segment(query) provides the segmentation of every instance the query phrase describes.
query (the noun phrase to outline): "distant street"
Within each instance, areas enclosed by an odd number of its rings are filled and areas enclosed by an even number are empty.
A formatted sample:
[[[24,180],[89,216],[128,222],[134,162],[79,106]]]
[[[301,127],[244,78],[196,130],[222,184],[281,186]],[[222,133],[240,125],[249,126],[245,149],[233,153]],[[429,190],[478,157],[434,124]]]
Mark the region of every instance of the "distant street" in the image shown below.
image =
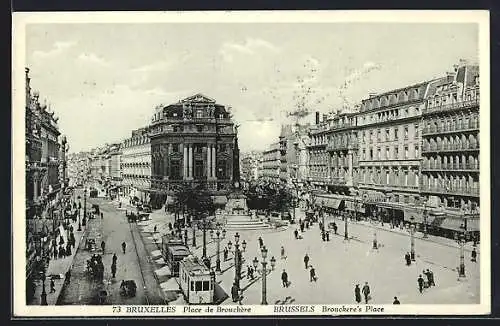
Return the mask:
[[[143,246],[134,244],[137,238],[136,224],[132,225],[127,222],[124,211],[119,211],[107,200],[99,198],[87,199],[88,211],[94,203],[99,205],[104,218],[91,219],[87,222],[88,228],[99,230],[96,239],[98,249],[97,253],[101,254],[100,246],[101,240],[106,242],[106,250],[103,256],[103,262],[105,267],[104,284],[100,285],[93,281],[85,274],[86,262],[93,254],[85,249],[85,237],[83,239],[74,261],[71,273],[71,283],[65,290],[59,304],[95,304],[97,289],[104,289],[108,292],[107,304],[159,304],[163,303],[159,288],[150,270],[146,271],[147,275],[143,275],[142,268],[147,269],[147,254]],[[134,280],[137,285],[137,292],[135,297],[127,298],[119,294],[121,280]],[[111,266],[113,252],[118,256],[116,278],[112,279]],[[126,253],[122,253],[121,245],[124,240],[127,244]]]

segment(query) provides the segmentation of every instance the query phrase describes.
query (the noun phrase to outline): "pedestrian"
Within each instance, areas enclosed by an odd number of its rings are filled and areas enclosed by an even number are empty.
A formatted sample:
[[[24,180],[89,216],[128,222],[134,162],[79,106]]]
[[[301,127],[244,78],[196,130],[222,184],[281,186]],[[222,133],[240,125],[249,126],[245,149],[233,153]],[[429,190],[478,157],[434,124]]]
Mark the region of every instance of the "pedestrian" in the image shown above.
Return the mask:
[[[72,252],[71,249],[71,245],[69,242],[66,247],[66,254],[67,256],[71,256]]]
[[[250,279],[251,275],[251,268],[248,264],[247,266],[247,279]]]
[[[308,264],[310,259],[307,253],[306,255],[305,255],[303,260],[305,265],[305,269],[309,268],[308,267]]]
[[[370,294],[370,288],[367,281],[366,283],[365,281],[365,284],[362,289],[362,292],[364,296],[365,302],[365,304],[367,304],[370,298],[369,296]]]
[[[112,262],[112,264],[116,264],[117,262],[117,258],[116,253],[113,253]]]
[[[333,229],[335,234],[337,234],[337,230],[338,228],[335,222],[333,222]]]
[[[283,287],[287,287],[289,286],[288,281],[288,275],[284,268],[283,271],[281,275],[281,276]]]
[[[124,255],[126,251],[126,243],[124,242],[122,242],[122,246],[121,244],[123,253]]]
[[[355,290],[355,301],[359,304],[361,301],[361,290],[358,283],[357,285],[356,283]]]
[[[319,222],[319,228],[322,233],[324,231],[323,224],[322,222]]]
[[[424,278],[423,280],[422,275],[419,275],[418,279],[417,280],[420,294],[421,293],[423,292],[424,282]]]
[[[411,257],[409,253],[407,252],[405,255],[406,265],[409,266],[411,265]]]
[[[101,214],[101,219],[103,219],[103,213],[101,211],[100,216]]]
[[[239,289],[236,283],[233,283],[231,290],[231,293],[233,302],[237,302],[238,300],[239,293]]]
[[[60,245],[64,244],[64,239],[62,235],[60,235],[59,239],[59,243]]]
[[[330,241],[330,238],[329,233],[330,235],[329,231],[326,231],[326,241]]]
[[[260,249],[261,248],[264,246],[263,240],[260,236],[258,239]]]
[[[283,246],[281,246],[281,259],[285,259],[287,258],[285,252],[285,250]]]
[[[296,228],[294,232],[295,239],[298,239],[298,231]]]
[[[316,282],[317,279],[314,267],[312,266],[311,265],[310,274],[310,282],[312,282],[312,281]]]
[[[303,221],[300,225],[300,229],[303,234],[304,231],[304,223]]]
[[[115,278],[116,272],[116,265],[114,262],[111,266],[112,278]]]
[[[223,253],[224,261],[227,261],[228,257],[228,249],[229,248],[225,247]]]
[[[477,262],[477,255],[476,248],[473,248],[471,255],[471,262]]]
[[[64,258],[65,256],[65,251],[62,245],[60,245],[59,248],[59,258]]]
[[[58,252],[57,247],[54,246],[53,249],[53,255],[55,260],[56,260],[58,256]]]
[[[104,254],[105,250],[105,241],[102,241],[101,244],[101,246],[103,254]]]
[[[157,225],[155,225],[154,228],[154,233],[158,232],[157,231]]]
[[[55,287],[55,283],[53,278],[51,278],[50,283],[50,293],[52,293],[56,292]]]
[[[400,302],[396,296],[394,298],[393,304],[400,304]]]
[[[427,274],[429,285],[430,286],[435,286],[434,274],[433,273],[431,270],[427,269]]]
[[[305,224],[305,228],[308,229],[309,229],[309,221],[306,221]]]
[[[171,230],[173,229],[172,223],[170,221],[168,225],[170,231]]]

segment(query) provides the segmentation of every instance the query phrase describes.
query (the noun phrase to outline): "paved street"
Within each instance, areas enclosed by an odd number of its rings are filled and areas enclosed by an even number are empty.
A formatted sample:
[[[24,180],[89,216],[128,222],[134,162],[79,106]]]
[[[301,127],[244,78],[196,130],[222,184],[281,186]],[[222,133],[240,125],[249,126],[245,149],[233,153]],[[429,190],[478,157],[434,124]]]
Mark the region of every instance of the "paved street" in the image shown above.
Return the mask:
[[[101,241],[106,241],[106,251],[103,257],[103,262],[105,267],[104,284],[97,284],[88,277],[85,272],[86,262],[91,257],[92,253],[84,249],[85,238],[82,242],[73,262],[72,276],[70,285],[66,288],[61,299],[61,304],[95,304],[95,297],[98,289],[105,289],[108,293],[107,304],[159,304],[163,302],[156,282],[150,269],[142,272],[141,268],[147,269],[147,254],[143,246],[135,246],[135,239],[137,235],[136,226],[128,223],[123,212],[118,210],[107,200],[99,198],[87,199],[88,208],[94,203],[99,204],[105,219],[96,218],[88,221],[88,229],[94,228],[99,230],[96,242],[100,248]],[[137,285],[137,295],[132,298],[123,297],[119,293],[120,284],[121,280],[134,280]],[[112,280],[111,268],[113,252],[118,256],[116,278]],[[126,254],[122,253],[121,244],[124,240],[127,245]],[[99,248],[98,254],[102,253]]]

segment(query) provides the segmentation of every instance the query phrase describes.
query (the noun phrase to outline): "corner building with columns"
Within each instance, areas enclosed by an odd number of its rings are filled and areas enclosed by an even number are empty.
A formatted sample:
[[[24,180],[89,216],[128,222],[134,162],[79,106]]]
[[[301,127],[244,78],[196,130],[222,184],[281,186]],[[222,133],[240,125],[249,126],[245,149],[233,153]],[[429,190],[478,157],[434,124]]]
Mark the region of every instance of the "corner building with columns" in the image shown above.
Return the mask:
[[[215,100],[201,94],[197,94],[170,105],[157,107],[150,126],[151,151],[152,159],[151,167],[152,175],[151,185],[153,200],[158,206],[171,203],[176,189],[183,183],[187,183],[195,185],[204,184],[213,195],[218,195],[213,200],[228,201],[226,195],[230,192],[239,178],[236,169],[239,165],[235,163],[239,158],[236,129],[228,107],[218,104]]]

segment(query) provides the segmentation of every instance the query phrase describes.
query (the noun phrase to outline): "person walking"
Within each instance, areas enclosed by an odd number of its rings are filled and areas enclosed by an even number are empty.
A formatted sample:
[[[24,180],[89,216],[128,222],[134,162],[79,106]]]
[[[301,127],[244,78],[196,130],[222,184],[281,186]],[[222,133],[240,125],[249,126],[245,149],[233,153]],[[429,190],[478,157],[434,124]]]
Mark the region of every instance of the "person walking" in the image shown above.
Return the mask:
[[[103,219],[103,213],[101,211],[100,216],[101,214],[101,219]]]
[[[155,225],[154,228],[154,233],[158,232],[157,231],[157,225]]]
[[[408,251],[405,255],[405,257],[406,265],[409,266],[411,265],[411,256],[409,252]]]
[[[317,279],[314,267],[312,266],[311,265],[310,274],[310,282],[314,282],[312,281],[316,282]]]
[[[304,231],[304,223],[303,221],[300,225],[300,229],[303,234]]]
[[[281,246],[281,259],[283,260],[287,258],[286,255],[285,250],[283,246]]]
[[[298,231],[296,228],[294,232],[295,239],[298,239]]]
[[[359,304],[361,301],[361,290],[359,286],[359,284],[356,284],[354,292],[355,292],[355,301]]]
[[[471,255],[471,262],[477,262],[477,255],[476,248],[473,248]]]
[[[55,287],[55,283],[53,278],[51,278],[50,283],[50,293],[52,293],[56,292]]]
[[[362,292],[364,296],[365,302],[365,304],[367,304],[369,300],[370,290],[370,286],[369,288],[368,282],[365,282],[365,284],[362,289]]]
[[[258,239],[260,249],[261,248],[264,246],[263,240],[260,236]]]
[[[239,289],[236,283],[233,283],[231,290],[231,294],[233,302],[237,302],[238,300],[239,293]]]
[[[328,231],[324,232],[326,233],[326,240],[327,242],[330,241],[330,232]]]
[[[335,234],[337,235],[337,232],[338,228],[335,222],[333,222],[333,229]]]
[[[429,286],[435,286],[434,274],[433,273],[431,270],[427,269],[427,275]]]
[[[101,244],[101,248],[104,255],[105,252],[105,241],[102,241]]]
[[[418,279],[417,280],[420,294],[421,293],[423,292],[424,282],[424,278],[423,280],[422,275],[419,275]]]
[[[117,258],[116,253],[113,253],[112,262],[112,264],[116,264],[117,262]]]
[[[400,302],[396,296],[394,298],[393,304],[400,304]]]
[[[229,248],[225,247],[223,253],[224,262],[225,261],[227,261],[228,257],[228,249]]]
[[[116,263],[113,263],[111,266],[112,278],[115,278],[116,272]]]
[[[309,268],[308,267],[308,264],[310,259],[307,253],[306,255],[305,255],[303,260],[305,265],[305,269]]]
[[[289,286],[288,281],[288,275],[284,268],[283,271],[281,275],[281,279],[282,281],[283,287],[287,287]]]
[[[124,255],[126,251],[126,243],[124,242],[122,242],[122,246],[121,244],[123,253]]]

